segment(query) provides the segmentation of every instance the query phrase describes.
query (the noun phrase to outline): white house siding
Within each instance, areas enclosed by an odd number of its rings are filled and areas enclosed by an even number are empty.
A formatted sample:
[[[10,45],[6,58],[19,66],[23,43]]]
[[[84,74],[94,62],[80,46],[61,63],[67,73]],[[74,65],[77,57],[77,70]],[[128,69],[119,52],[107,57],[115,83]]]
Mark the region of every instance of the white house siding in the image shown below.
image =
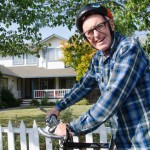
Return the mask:
[[[48,62],[47,65],[47,69],[60,69],[65,67],[63,62],[55,61],[57,62]]]
[[[12,56],[1,57],[0,55],[0,65],[5,65],[3,66],[9,67],[13,66],[13,61]]]
[[[42,51],[39,51],[39,56],[40,54],[39,61],[38,67],[39,65],[39,67],[43,67],[46,68],[46,62],[44,58],[43,59],[43,55]]]
[[[59,37],[54,37],[56,36],[53,37],[48,40],[42,43],[47,44],[49,44],[50,42],[51,45],[47,47],[56,48],[60,48],[61,46],[61,44],[63,40],[58,38]]]

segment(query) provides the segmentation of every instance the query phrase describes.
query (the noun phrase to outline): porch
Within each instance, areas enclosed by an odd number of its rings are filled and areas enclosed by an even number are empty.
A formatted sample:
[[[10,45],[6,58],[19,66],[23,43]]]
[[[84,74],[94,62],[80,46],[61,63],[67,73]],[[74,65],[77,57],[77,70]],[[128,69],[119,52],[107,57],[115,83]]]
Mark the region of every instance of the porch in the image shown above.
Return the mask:
[[[59,99],[63,98],[66,93],[70,91],[70,90],[76,82],[74,77],[66,77],[62,78],[55,77],[57,78],[38,78],[20,79],[18,83],[19,87],[17,90],[18,96],[18,98],[25,99],[42,99],[46,97],[49,99]]]
[[[50,99],[60,99],[64,97],[64,95],[70,91],[70,89],[46,89],[44,90],[34,90],[34,99],[38,99],[46,97]]]

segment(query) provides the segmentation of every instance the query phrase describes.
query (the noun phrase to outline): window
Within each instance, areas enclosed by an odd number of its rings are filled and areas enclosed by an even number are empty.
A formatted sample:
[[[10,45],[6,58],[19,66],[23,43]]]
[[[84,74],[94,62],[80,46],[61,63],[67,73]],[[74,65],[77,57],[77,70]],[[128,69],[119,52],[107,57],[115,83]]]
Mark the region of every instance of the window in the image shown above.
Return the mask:
[[[75,84],[76,82],[75,78],[60,78],[60,82],[59,82],[61,90],[62,89],[68,89],[72,88]]]
[[[57,61],[62,57],[62,53],[61,49],[55,48],[48,48],[47,56],[47,60],[50,61]]]
[[[46,58],[47,48],[44,48],[42,52],[42,56],[45,60]]]
[[[37,59],[36,55],[27,55],[27,64],[37,64],[38,62],[38,57]]]
[[[2,84],[2,88],[7,89],[8,89],[8,78],[2,78],[1,80]]]
[[[42,79],[41,82],[41,89],[48,89],[48,79]]]
[[[13,60],[13,64],[16,65],[23,65],[24,63],[24,57],[22,53],[21,55],[15,56],[14,56]]]

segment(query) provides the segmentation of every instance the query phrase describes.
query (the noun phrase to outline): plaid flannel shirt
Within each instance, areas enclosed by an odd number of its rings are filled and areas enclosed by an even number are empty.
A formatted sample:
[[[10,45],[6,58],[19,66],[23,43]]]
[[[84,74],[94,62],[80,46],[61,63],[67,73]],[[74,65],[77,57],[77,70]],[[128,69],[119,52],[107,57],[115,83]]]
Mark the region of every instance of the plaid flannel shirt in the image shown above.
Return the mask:
[[[131,37],[127,37],[123,36],[116,32],[114,37],[114,41],[108,56],[104,56],[103,52],[98,50],[92,59],[91,64],[86,73],[76,85],[71,89],[69,93],[64,96],[64,99],[59,102],[55,107],[60,111],[72,105],[81,99],[89,93],[97,83],[101,92],[101,95],[95,104],[84,114],[70,123],[73,130],[77,135],[89,133],[99,127],[103,123],[109,119],[110,119],[112,132],[115,142],[117,149],[136,149],[145,150],[150,149],[150,62],[148,58],[142,49],[139,44],[135,39]]]

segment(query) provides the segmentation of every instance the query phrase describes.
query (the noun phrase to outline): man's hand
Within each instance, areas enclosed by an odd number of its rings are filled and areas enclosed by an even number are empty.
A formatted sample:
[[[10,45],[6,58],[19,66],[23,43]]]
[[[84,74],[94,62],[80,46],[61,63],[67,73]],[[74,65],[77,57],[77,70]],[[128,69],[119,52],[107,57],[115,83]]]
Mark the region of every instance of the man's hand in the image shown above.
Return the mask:
[[[67,134],[66,129],[66,124],[64,123],[60,123],[57,125],[57,129],[56,127],[54,134],[58,135],[59,136],[65,136],[65,138]]]
[[[46,119],[49,119],[51,117],[49,116],[56,115],[58,119],[60,115],[60,113],[56,108],[52,108],[54,109],[47,111],[46,115]]]

